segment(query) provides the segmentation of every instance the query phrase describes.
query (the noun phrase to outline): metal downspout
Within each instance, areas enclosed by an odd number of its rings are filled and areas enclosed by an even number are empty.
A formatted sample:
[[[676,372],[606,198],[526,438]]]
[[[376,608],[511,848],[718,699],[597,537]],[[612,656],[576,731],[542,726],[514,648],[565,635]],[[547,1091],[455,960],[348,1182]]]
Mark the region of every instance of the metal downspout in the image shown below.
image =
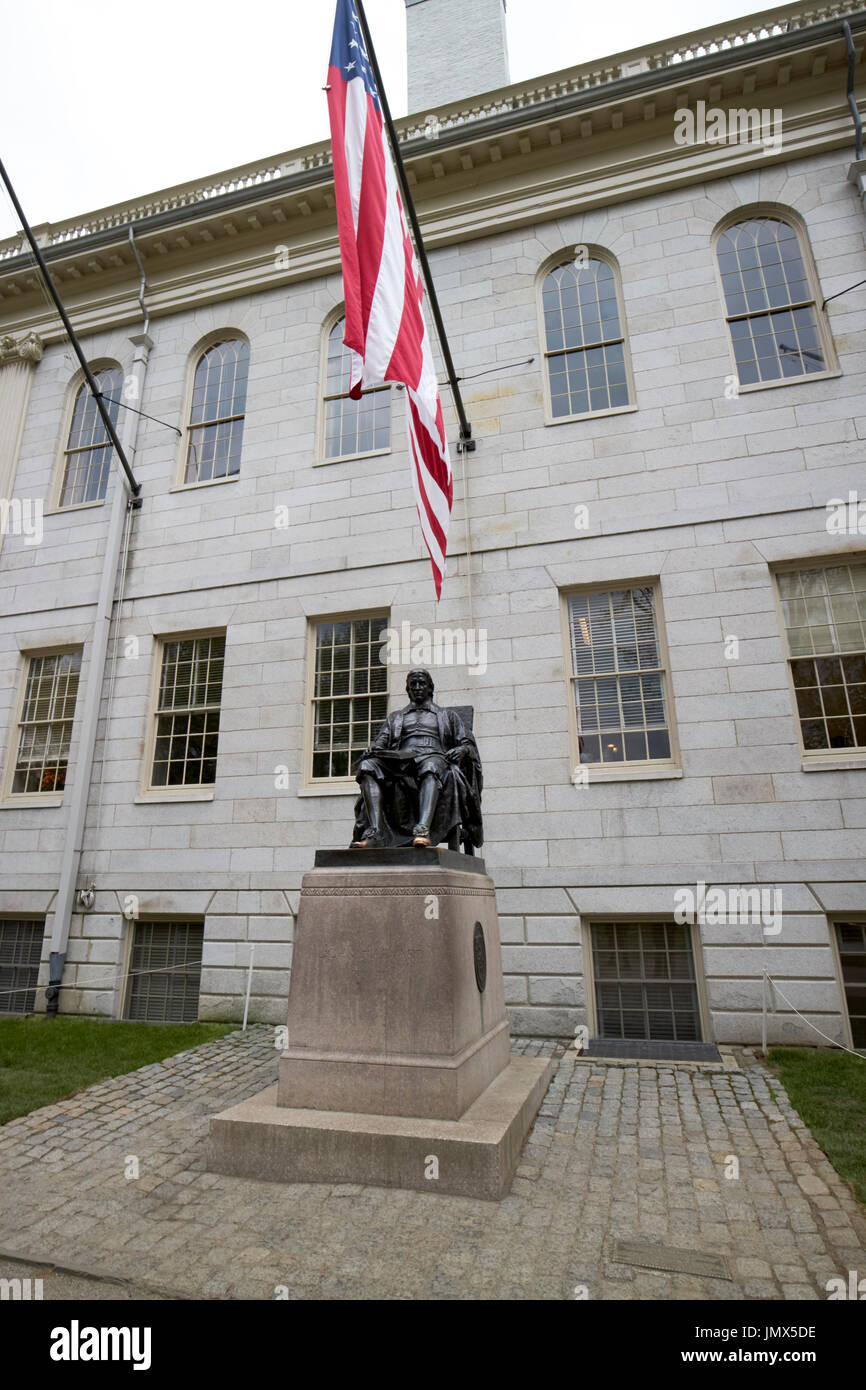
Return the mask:
[[[46,993],[48,1015],[57,1013],[81,859],[86,814],[92,778],[97,731],[105,676],[109,638],[127,511],[136,504],[123,473],[116,466],[112,471],[110,514],[104,559],[91,638],[86,682],[82,704],[79,744],[73,777],[68,791],[69,807],[58,891],[54,909],[49,962],[49,982]],[[133,400],[141,401],[152,341],[145,332],[130,337],[135,351],[131,375],[137,385],[128,392]],[[121,444],[129,460],[134,459],[140,418],[135,411],[124,411],[120,429]]]
[[[862,205],[866,212],[866,161],[863,154],[863,142],[862,123],[854,91],[856,52],[849,23],[844,21],[842,27],[846,42],[848,59],[847,80],[847,99],[855,129],[855,161],[848,169],[848,181],[854,184],[858,191]]]

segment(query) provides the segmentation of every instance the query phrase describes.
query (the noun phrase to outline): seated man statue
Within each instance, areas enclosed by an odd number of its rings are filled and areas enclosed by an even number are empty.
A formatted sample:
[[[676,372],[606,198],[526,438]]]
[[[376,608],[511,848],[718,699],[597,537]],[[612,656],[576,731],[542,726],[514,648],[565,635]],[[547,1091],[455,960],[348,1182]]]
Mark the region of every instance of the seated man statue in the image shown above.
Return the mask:
[[[362,794],[356,803],[353,847],[429,846],[445,842],[457,850],[461,839],[468,854],[483,843],[481,814],[482,770],[476,742],[454,709],[443,709],[433,702],[434,685],[429,671],[415,668],[407,677],[406,690],[412,703],[387,717],[371,747],[364,752],[354,768]]]

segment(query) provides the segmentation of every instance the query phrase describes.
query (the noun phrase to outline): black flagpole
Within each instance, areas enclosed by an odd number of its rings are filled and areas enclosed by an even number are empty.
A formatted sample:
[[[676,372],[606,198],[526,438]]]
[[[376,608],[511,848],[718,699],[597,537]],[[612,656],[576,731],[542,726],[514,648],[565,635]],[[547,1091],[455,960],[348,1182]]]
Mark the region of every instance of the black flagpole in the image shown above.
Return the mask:
[[[100,391],[91,371],[76,334],[57,291],[39,246],[30,227],[2,161],[0,161],[0,177],[5,185],[23,230],[52,299],[56,307],[80,364],[107,433],[125,473],[133,496],[138,497],[142,489],[133,474]]]
[[[434,284],[418,219],[399,145],[399,141],[390,110],[362,0],[354,0],[371,68],[376,84],[405,206],[411,223],[415,244],[435,322],[447,374],[447,383],[451,389],[460,425],[460,448],[466,452],[475,450],[471,427],[467,417]]]

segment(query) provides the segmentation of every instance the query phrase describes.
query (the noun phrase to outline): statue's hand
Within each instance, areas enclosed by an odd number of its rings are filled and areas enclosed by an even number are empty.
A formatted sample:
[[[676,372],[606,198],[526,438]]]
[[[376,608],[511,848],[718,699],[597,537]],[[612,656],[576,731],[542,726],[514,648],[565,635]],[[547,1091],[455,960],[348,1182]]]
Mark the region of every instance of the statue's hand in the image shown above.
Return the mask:
[[[467,751],[467,745],[461,744],[445,752],[446,760],[450,762],[459,762],[464,756]]]

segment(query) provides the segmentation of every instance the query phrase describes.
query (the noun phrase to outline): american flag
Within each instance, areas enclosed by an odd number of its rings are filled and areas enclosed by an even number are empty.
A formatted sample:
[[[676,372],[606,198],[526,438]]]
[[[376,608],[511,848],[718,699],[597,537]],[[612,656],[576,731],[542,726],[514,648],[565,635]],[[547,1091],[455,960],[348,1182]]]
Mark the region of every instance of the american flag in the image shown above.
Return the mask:
[[[432,563],[438,600],[445,571],[448,526],[453,497],[452,472],[430,342],[422,309],[422,281],[406,223],[382,111],[354,0],[338,0],[329,66],[328,93],[337,211],[346,308],[344,344],[353,353],[350,396],[359,399],[362,389],[390,382],[405,384],[413,485],[423,538]]]

